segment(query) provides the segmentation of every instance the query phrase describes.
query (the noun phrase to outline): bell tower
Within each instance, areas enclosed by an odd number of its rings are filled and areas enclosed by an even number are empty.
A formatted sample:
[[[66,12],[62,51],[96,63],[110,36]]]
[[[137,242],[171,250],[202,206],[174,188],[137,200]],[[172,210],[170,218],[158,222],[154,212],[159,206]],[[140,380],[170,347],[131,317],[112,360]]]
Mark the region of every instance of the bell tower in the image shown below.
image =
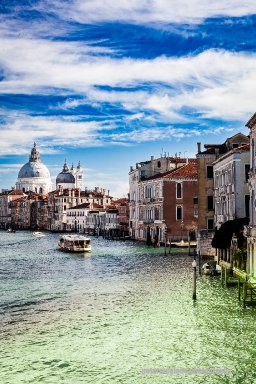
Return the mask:
[[[80,188],[82,191],[83,187],[83,169],[82,169],[80,161],[79,161],[76,171],[75,177],[76,179],[76,188]]]

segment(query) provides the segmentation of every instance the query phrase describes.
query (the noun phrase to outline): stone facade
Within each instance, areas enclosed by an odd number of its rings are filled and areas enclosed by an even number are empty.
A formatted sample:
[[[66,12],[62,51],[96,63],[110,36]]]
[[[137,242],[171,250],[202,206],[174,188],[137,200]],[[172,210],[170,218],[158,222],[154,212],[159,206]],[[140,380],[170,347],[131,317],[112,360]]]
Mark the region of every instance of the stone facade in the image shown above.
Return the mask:
[[[161,167],[161,159],[155,159],[151,158],[151,162],[142,163],[141,167],[137,166],[136,170],[131,170],[130,175],[130,234],[136,239],[145,241],[156,244],[166,241],[169,236],[174,240],[188,239],[188,232],[193,227],[195,231],[197,218],[195,215],[194,206],[197,193],[197,165],[195,159],[166,158],[162,158],[164,166]]]
[[[250,145],[251,149],[250,152],[250,164],[249,181],[250,203],[250,221],[249,225],[245,230],[247,237],[247,273],[249,277],[256,278],[256,155],[255,151],[256,135],[256,112],[247,123],[246,125],[250,130]]]
[[[246,144],[230,151],[226,154],[220,157],[213,163],[214,177],[214,191],[215,225],[218,229],[225,221],[232,220],[239,218],[249,218],[249,191],[248,182],[250,162],[250,145]]]
[[[239,133],[229,138],[222,144],[205,144],[203,152],[201,149],[201,143],[198,143],[198,152],[197,156],[198,166],[198,240],[198,248],[202,255],[210,255],[214,256],[216,252],[211,246],[215,226],[214,217],[214,180],[213,163],[221,156],[225,154],[229,151],[240,146],[248,143],[248,137],[240,133]],[[207,236],[205,235],[207,230]]]
[[[6,229],[7,228],[11,227],[12,221],[13,221],[12,217],[12,213],[10,205],[10,203],[16,200],[23,198],[25,195],[23,191],[17,190],[12,190],[10,191],[6,191],[1,193],[0,196],[0,228]]]
[[[144,240],[150,235],[151,238],[157,234],[161,240],[164,238],[165,229],[166,227],[163,221],[162,211],[163,195],[161,176],[186,164],[187,159],[176,157],[163,157],[155,159],[152,155],[150,160],[138,163],[136,165],[135,170],[132,166],[129,173],[129,231],[132,238],[140,240]],[[156,226],[152,226],[153,221]]]

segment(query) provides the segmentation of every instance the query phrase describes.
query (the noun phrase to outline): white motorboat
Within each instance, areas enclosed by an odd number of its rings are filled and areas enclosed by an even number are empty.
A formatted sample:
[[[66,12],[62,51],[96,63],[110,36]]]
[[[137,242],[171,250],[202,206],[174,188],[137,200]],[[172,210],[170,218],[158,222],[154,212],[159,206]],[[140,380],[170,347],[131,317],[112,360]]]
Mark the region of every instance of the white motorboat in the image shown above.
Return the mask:
[[[34,230],[33,235],[36,237],[44,237],[45,235],[43,232],[35,231]]]
[[[58,244],[61,249],[65,251],[72,252],[90,252],[91,250],[91,239],[88,238],[80,235],[64,235],[60,237]]]
[[[217,262],[215,261],[210,261],[204,264],[203,263],[202,269],[203,273],[207,275],[217,275],[221,273],[221,267],[215,263]]]
[[[208,275],[212,274],[212,268],[208,263],[204,263],[206,264],[203,264],[202,269],[204,274]]]

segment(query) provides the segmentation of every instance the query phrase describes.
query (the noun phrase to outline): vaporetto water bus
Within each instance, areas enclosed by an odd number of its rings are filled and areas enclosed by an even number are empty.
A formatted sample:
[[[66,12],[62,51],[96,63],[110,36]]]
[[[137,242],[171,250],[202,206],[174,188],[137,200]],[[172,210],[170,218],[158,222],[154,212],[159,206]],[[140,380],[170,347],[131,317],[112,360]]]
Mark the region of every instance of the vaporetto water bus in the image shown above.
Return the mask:
[[[90,252],[91,250],[91,239],[80,235],[62,235],[59,240],[58,244],[61,249],[61,250],[69,252]]]

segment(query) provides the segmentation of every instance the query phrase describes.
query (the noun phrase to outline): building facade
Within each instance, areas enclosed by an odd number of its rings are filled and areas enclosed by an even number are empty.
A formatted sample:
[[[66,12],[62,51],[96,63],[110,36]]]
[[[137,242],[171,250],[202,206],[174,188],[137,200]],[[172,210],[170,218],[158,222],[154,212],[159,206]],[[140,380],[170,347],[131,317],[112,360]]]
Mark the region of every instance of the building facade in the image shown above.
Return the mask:
[[[214,179],[213,164],[216,159],[233,149],[249,143],[249,138],[245,135],[239,133],[229,138],[222,144],[204,144],[204,150],[201,149],[201,143],[198,143],[198,152],[197,156],[198,168],[198,233],[197,237],[198,247],[202,255],[215,255],[215,250],[211,245],[215,227],[214,218],[215,213],[214,210]]]
[[[161,176],[170,171],[177,169],[186,164],[187,160],[183,158],[166,156],[155,159],[152,155],[149,161],[137,163],[135,168],[131,167],[129,174],[129,231],[132,238],[140,240],[145,240],[145,238],[149,237],[149,231],[151,236],[155,230],[160,233],[158,235],[162,240],[165,229],[163,221],[162,212],[160,209],[163,199],[162,192],[163,194]],[[152,224],[152,220],[157,222],[157,229],[148,229],[147,224]]]
[[[251,278],[256,278],[256,155],[255,151],[256,135],[256,112],[245,125],[250,129],[250,168],[249,177],[248,184],[249,182],[250,204],[250,220],[249,224],[246,229],[247,241],[247,275]]]
[[[20,199],[24,197],[25,195],[23,191],[19,190],[10,190],[12,191],[7,191],[0,193],[0,228],[5,229],[11,227],[13,219],[12,218],[12,211],[10,205],[10,203]]]
[[[213,164],[214,180],[214,200],[208,202],[208,204],[214,205],[215,213],[215,220],[214,218],[215,225],[218,229],[225,221],[232,220],[239,218],[249,218],[249,188],[248,183],[250,164],[250,145],[247,144],[231,150],[224,155],[219,157]]]
[[[70,209],[86,203],[89,204],[90,209],[95,203],[99,207],[104,208],[108,205],[111,204],[112,198],[109,194],[109,191],[97,187],[92,191],[82,191],[78,188],[61,189],[61,187],[57,190],[49,193],[48,200],[49,206],[48,225],[48,229],[54,231],[65,231],[67,228],[67,224],[71,225],[72,224],[67,222],[68,218],[67,213]],[[73,222],[72,226],[76,224]]]
[[[130,233],[138,240],[142,240],[156,245],[167,240],[170,236],[174,240],[188,239],[188,232],[195,230],[197,219],[197,212],[195,212],[195,199],[197,195],[197,164],[195,159],[164,158],[165,166],[163,169],[170,169],[162,173],[146,172],[136,182],[137,186],[137,190],[135,191],[133,180],[134,172],[130,175],[131,179],[130,196],[134,197],[130,201],[130,214],[133,216],[130,219]],[[155,163],[158,164],[158,158]],[[151,158],[151,162],[155,161]]]

